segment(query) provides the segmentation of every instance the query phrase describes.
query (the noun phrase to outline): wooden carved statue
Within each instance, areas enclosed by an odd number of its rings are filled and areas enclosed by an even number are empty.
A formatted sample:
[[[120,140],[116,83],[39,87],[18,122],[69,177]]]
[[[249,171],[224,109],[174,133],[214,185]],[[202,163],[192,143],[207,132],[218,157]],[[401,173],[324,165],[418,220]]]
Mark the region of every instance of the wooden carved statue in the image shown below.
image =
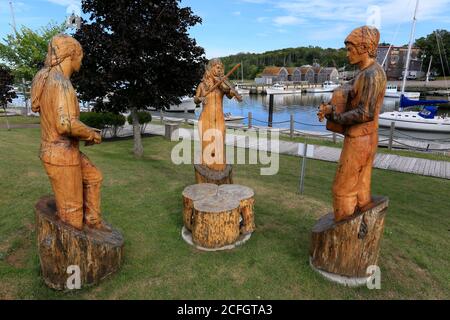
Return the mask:
[[[234,96],[238,101],[242,101],[242,97],[237,92],[234,87],[227,80],[228,76],[237,69],[239,65],[234,68],[228,75],[224,76],[224,67],[222,63],[219,59],[214,59],[209,62],[203,78],[197,89],[194,100],[196,104],[202,103],[203,110],[199,119],[199,134],[201,145],[201,165],[196,167],[197,183],[208,182],[220,184],[225,183],[231,183],[230,172],[226,173],[227,169],[225,149],[225,137],[226,131],[223,107],[223,99],[225,95],[231,100]],[[228,165],[228,172],[230,170]]]
[[[102,174],[79,149],[79,140],[86,141],[87,145],[101,143],[101,136],[98,130],[88,127],[79,120],[80,111],[76,93],[70,81],[71,74],[80,70],[83,55],[82,46],[73,38],[64,34],[53,37],[50,43],[44,68],[37,73],[33,81],[31,90],[32,98],[32,110],[41,114],[41,139],[40,158],[51,182],[56,201],[57,215],[64,222],[80,230],[85,223],[88,227],[99,229],[103,227],[100,206],[100,191],[102,180]]]
[[[40,112],[41,124],[41,139],[40,158],[50,179],[54,195],[42,197],[35,206],[38,249],[41,267],[41,274],[48,287],[59,290],[74,289],[68,279],[68,270],[74,266],[80,269],[80,287],[97,284],[103,279],[118,271],[122,263],[124,241],[122,235],[102,219],[100,204],[100,192],[102,181],[102,174],[79,149],[80,139],[87,145],[99,144],[102,140],[99,131],[85,125],[79,120],[80,110],[76,94],[70,80],[72,73],[80,70],[83,53],[82,47],[75,39],[67,35],[61,34],[52,38],[49,46],[44,68],[37,73],[33,81],[31,90],[33,112]]]
[[[379,31],[375,28],[364,26],[353,30],[345,41],[349,63],[358,66],[359,72],[349,84],[336,90],[330,103],[321,106],[318,114],[320,121],[327,119],[327,128],[332,131],[345,134],[344,144],[333,186],[333,203],[335,220],[340,221],[346,219],[360,209],[368,205],[371,201],[371,176],[373,163],[378,144],[378,117],[383,103],[386,86],[386,74],[376,60],[377,49],[380,37]]]
[[[328,280],[350,286],[364,286],[370,278],[369,267],[377,265],[381,240],[383,233],[385,217],[388,209],[389,199],[385,197],[371,197],[371,176],[373,163],[378,144],[378,116],[383,102],[386,86],[386,76],[384,70],[376,61],[377,48],[380,37],[379,31],[375,28],[364,26],[353,30],[345,41],[349,62],[359,67],[359,72],[353,80],[335,91],[329,104],[321,104],[318,115],[320,120],[327,119],[327,129],[346,135],[333,186],[333,213],[322,216],[313,227],[310,252],[310,263],[313,268]]]

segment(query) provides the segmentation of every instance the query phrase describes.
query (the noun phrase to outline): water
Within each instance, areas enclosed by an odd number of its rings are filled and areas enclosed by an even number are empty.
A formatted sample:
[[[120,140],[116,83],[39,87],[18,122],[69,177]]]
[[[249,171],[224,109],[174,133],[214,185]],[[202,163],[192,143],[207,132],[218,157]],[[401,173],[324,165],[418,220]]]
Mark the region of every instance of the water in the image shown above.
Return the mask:
[[[290,115],[294,115],[295,129],[305,131],[311,131],[326,132],[325,123],[320,123],[317,118],[317,110],[321,102],[330,100],[333,93],[284,95],[274,95],[273,127],[278,128],[290,128]],[[242,104],[234,99],[224,98],[224,113],[230,113],[234,116],[241,116],[246,118],[241,122],[246,125],[248,124],[248,113],[252,112],[253,121],[251,122],[256,126],[268,126],[269,104],[269,95],[245,95]],[[412,131],[399,131],[394,135],[399,138],[412,139],[416,138],[423,139],[440,140],[444,139],[450,141],[450,134],[440,133],[431,133]],[[399,106],[399,99],[391,98],[385,98],[382,110],[384,112],[398,110]],[[195,114],[164,113],[167,117],[198,118],[202,110],[197,108]],[[389,135],[389,128],[380,128],[380,135]],[[13,105],[23,105],[23,97],[20,97],[14,101]],[[181,105],[191,106],[194,104],[192,100],[184,103]],[[446,113],[449,110],[444,110],[440,112]],[[153,114],[160,114],[158,112]]]
[[[325,124],[318,121],[317,115],[318,107],[323,101],[329,102],[333,93],[328,93],[314,94],[278,95],[274,95],[273,127],[278,128],[290,128],[290,116],[293,115],[295,123],[294,126],[296,130],[309,131],[327,132]],[[248,113],[252,111],[253,125],[260,126],[268,126],[269,106],[269,95],[246,95],[243,102],[240,103],[234,99],[231,100],[224,97],[224,113],[230,112],[233,116],[242,116],[246,118],[241,123],[248,125]],[[450,141],[450,134],[440,133],[431,133],[412,131],[400,131],[394,136],[407,139],[411,138],[439,140],[444,139]],[[391,98],[385,98],[382,110],[384,112],[398,110],[399,106],[399,99]],[[380,135],[386,136],[389,135],[389,128],[380,128]],[[198,108],[195,114],[197,118],[202,110]],[[187,102],[188,105],[194,102]],[[440,111],[445,113],[446,111]]]

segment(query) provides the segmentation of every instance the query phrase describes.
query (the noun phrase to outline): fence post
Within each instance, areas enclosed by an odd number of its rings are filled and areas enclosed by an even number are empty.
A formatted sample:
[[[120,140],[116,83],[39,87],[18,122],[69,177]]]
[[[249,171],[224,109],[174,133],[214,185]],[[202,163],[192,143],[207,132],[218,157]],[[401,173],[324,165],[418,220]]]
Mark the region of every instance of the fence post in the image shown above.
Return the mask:
[[[294,116],[292,113],[290,116],[290,138],[293,139],[294,133]]]
[[[163,111],[161,107],[160,109],[160,118],[162,124],[163,122]]]
[[[251,129],[252,127],[252,112],[248,112],[248,128]]]
[[[274,100],[274,95],[272,94],[270,94],[269,99],[269,108],[268,123],[268,127],[272,127],[273,125],[273,118]]]
[[[337,142],[337,136],[335,132],[334,131],[332,136],[333,138],[333,143],[336,144]]]
[[[395,128],[395,122],[391,122],[390,131],[389,141],[389,145],[388,149],[391,150],[392,150],[393,145],[393,141]]]

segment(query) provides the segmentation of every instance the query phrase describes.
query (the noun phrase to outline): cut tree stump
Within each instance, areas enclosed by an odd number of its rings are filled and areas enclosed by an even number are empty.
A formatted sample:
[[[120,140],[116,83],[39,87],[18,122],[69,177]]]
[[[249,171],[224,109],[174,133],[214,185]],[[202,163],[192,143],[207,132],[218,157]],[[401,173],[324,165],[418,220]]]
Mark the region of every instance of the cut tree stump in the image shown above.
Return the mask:
[[[200,200],[217,194],[218,190],[218,186],[215,184],[195,184],[197,185],[192,185],[185,188],[182,194],[183,198],[183,222],[185,227],[190,231],[192,230],[192,220],[194,213],[194,201]]]
[[[44,280],[47,285],[53,289],[62,290],[67,289],[67,281],[72,274],[68,272],[68,267],[79,267],[80,273],[81,287],[98,284],[101,280],[118,271],[121,265],[123,254],[123,247],[124,241],[122,236],[117,230],[107,231],[102,231],[86,227],[82,230],[78,230],[62,222],[56,215],[56,204],[53,196],[48,196],[40,199],[35,208],[36,214],[37,242],[42,274]]]
[[[224,195],[220,196],[217,195],[194,202],[195,213],[192,228],[192,239],[195,244],[205,248],[218,248],[233,244],[237,241],[240,235],[240,210],[239,212],[240,203],[237,199]]]
[[[232,165],[227,165],[223,171],[213,170],[205,166],[200,164],[194,165],[195,173],[196,180],[197,184],[206,183],[217,184],[215,185],[231,184],[233,183],[232,174]]]
[[[218,195],[227,195],[231,196],[235,199],[239,200],[240,204],[240,213],[242,217],[242,223],[240,229],[241,234],[245,235],[254,232],[255,228],[254,215],[254,191],[250,188],[245,186],[237,185],[226,184],[221,186],[220,185]]]
[[[313,268],[330,280],[348,285],[360,285],[365,284],[365,280],[371,275],[367,273],[367,267],[377,265],[381,239],[383,234],[385,216],[388,208],[389,200],[385,197],[375,197],[370,204],[359,213],[345,220],[336,223],[334,219],[334,215],[331,213],[319,219],[312,232],[311,253],[310,261]]]
[[[239,185],[220,185],[203,183],[186,187],[182,193],[183,199],[183,220],[184,226],[182,232],[182,236],[185,241],[201,250],[211,251],[231,249],[247,241],[255,229],[254,214],[254,191],[250,188]]]

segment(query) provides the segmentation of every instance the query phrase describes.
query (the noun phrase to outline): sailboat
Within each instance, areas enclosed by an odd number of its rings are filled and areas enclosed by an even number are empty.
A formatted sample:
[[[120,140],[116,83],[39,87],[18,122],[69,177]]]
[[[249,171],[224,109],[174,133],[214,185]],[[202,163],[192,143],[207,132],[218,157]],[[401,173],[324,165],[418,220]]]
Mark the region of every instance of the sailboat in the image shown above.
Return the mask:
[[[443,132],[450,133],[450,118],[447,116],[439,116],[437,104],[449,103],[449,100],[410,100],[405,94],[406,82],[407,78],[405,75],[403,78],[402,88],[400,96],[400,107],[399,111],[385,112],[380,114],[379,119],[379,127],[390,127],[393,122],[396,128],[419,131],[436,132]],[[414,15],[413,22],[408,49],[406,65],[404,74],[407,75],[409,70],[413,40],[415,32],[417,18],[417,13],[419,4],[419,0],[417,0]],[[414,106],[424,106],[420,112],[416,111],[404,111],[404,108],[411,107]]]
[[[241,84],[236,83],[235,86],[236,91],[237,89],[238,94],[242,95],[246,95],[250,94],[250,90],[249,89],[245,89],[240,86],[241,85],[244,83],[243,63],[241,61]]]

